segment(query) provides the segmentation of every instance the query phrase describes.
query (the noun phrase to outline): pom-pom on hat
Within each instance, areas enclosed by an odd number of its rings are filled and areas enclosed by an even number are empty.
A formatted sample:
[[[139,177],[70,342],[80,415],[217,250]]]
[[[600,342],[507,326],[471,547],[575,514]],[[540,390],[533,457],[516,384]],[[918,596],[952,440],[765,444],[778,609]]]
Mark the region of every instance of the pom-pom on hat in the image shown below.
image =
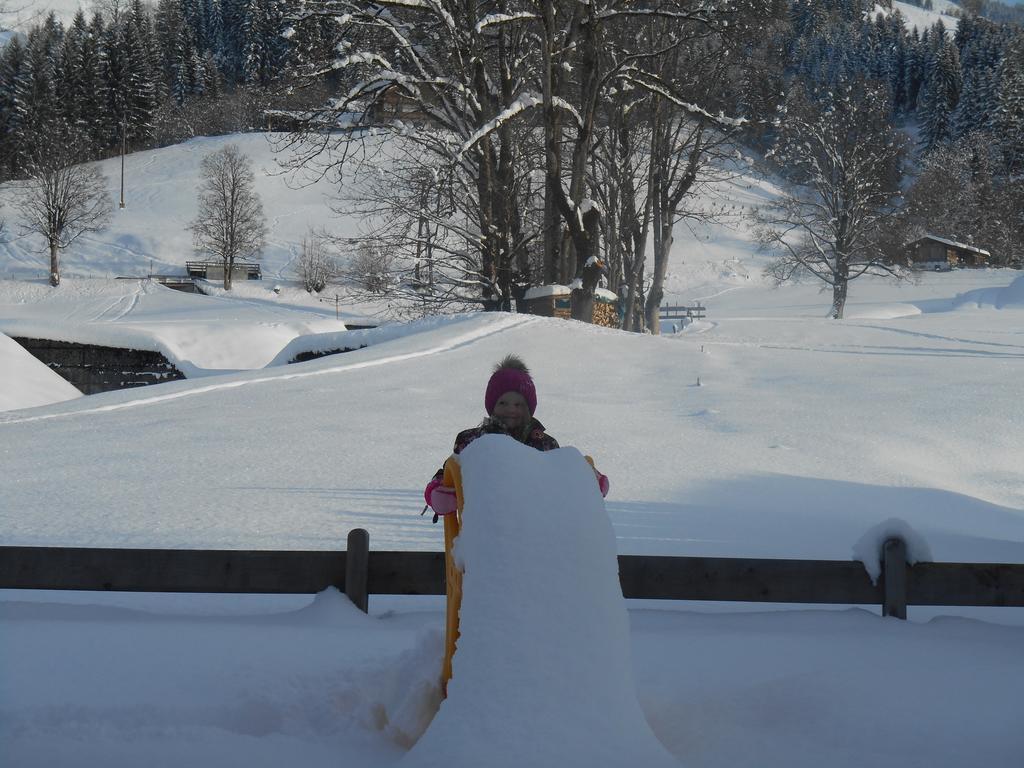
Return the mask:
[[[499,398],[507,392],[516,392],[522,395],[526,401],[530,414],[534,413],[537,403],[537,397],[534,383],[527,368],[520,358],[514,355],[509,355],[499,362],[488,382],[485,394],[485,407],[488,415],[492,414]]]

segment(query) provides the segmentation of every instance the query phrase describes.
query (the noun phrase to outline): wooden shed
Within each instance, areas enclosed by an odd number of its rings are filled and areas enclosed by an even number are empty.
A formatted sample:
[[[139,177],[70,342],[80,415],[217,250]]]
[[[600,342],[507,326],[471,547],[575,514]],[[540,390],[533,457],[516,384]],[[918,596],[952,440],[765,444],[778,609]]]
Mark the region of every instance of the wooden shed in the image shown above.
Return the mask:
[[[519,304],[520,309],[530,314],[549,317],[571,318],[571,289],[564,285],[545,285],[533,287],[527,290]],[[595,292],[595,298],[592,321],[596,325],[615,328],[619,327],[617,308],[618,297],[609,290],[598,288]]]
[[[907,244],[910,265],[919,269],[932,269],[942,271],[958,267],[986,267],[991,259],[991,254],[986,250],[952,240],[932,235],[927,235],[917,240]]]

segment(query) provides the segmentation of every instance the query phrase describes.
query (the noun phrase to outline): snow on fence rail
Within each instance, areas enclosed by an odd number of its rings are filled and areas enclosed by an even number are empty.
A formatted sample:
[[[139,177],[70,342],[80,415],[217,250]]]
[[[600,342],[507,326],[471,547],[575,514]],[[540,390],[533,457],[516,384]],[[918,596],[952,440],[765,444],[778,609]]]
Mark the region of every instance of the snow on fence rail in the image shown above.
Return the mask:
[[[78,548],[0,546],[0,589],[232,593],[315,593],[331,586],[341,589],[365,612],[370,594],[415,595],[445,594],[443,552],[369,551],[369,534],[358,528],[348,535],[347,551],[278,551]],[[859,561],[844,561],[619,555],[619,575],[625,598],[793,603],[882,605],[883,614],[905,619],[907,605],[1024,607],[1024,564],[918,562],[912,566],[906,561],[906,547],[902,539],[889,539],[883,544],[881,577],[874,584]]]

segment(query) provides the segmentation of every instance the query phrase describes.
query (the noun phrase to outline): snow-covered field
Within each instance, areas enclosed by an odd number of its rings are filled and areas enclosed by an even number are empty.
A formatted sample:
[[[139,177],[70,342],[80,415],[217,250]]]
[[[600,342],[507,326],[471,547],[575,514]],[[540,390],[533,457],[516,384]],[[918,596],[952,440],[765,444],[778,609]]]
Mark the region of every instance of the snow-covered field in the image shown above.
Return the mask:
[[[108,191],[115,205],[110,227],[102,232],[82,236],[74,248],[61,257],[65,274],[112,277],[157,274],[185,274],[185,261],[195,259],[189,225],[197,216],[197,190],[200,184],[200,164],[204,156],[234,142],[251,160],[255,176],[254,190],[260,195],[270,231],[261,259],[264,280],[270,285],[281,276],[293,277],[302,241],[312,228],[328,226],[338,233],[350,233],[351,222],[335,221],[326,206],[334,190],[327,181],[308,184],[309,180],[282,172],[273,145],[274,135],[248,134],[222,137],[200,137],[172,147],[130,154],[125,159],[125,209],[115,207],[120,197],[120,159],[114,158],[96,163],[108,181]],[[7,205],[0,212],[10,225],[0,246],[0,278],[28,279],[45,276],[48,266],[41,238],[21,235],[11,206],[8,185],[0,185],[0,197]]]
[[[420,515],[423,485],[448,454],[455,432],[480,421],[485,380],[498,357],[517,351],[534,370],[539,399],[537,415],[562,444],[590,454],[612,481],[608,500],[571,494],[570,450],[535,464],[506,456],[507,477],[481,457],[482,486],[502,482],[501,519],[466,542],[464,556],[479,564],[476,602],[467,614],[463,681],[478,680],[484,663],[508,659],[489,698],[454,687],[426,738],[409,750],[435,709],[443,604],[439,598],[373,598],[367,617],[333,591],[310,597],[0,593],[0,765],[281,765],[500,764],[488,750],[511,727],[535,750],[519,762],[563,768],[594,764],[598,727],[642,749],[658,749],[629,710],[630,685],[656,739],[683,766],[1015,766],[1024,761],[1015,703],[1024,680],[1024,618],[1018,609],[910,609],[910,623],[882,618],[872,610],[631,602],[627,634],[579,639],[583,605],[610,617],[623,605],[549,553],[581,547],[578,562],[602,561],[599,521],[620,553],[850,559],[863,535],[893,517],[915,531],[936,560],[1024,562],[1024,277],[1013,271],[954,271],[899,285],[864,279],[853,283],[846,321],[826,320],[830,297],[809,284],[772,289],[760,279],[760,261],[742,229],[681,232],[669,287],[673,298],[705,302],[709,319],[663,337],[631,335],[570,322],[514,315],[470,314],[344,332],[328,306],[249,285],[237,298],[180,295],[149,284],[100,280],[122,265],[108,240],[67,261],[72,276],[56,291],[43,287],[16,245],[0,256],[0,332],[62,329],[68,338],[145,342],[195,366],[190,380],[75,399],[10,341],[0,345],[0,457],[0,544],[224,548],[336,548],[352,527],[366,527],[377,549],[437,550],[441,528]],[[502,558],[518,556],[508,517],[513,508],[546,544],[527,580],[537,605],[526,603]],[[163,220],[138,212],[141,227],[115,236],[169,242],[185,214]],[[365,345],[364,350],[283,366],[289,349]],[[545,667],[547,642],[578,650],[579,666]],[[149,164],[171,188],[171,161],[149,152]],[[585,600],[535,586],[546,578],[590,596]],[[313,208],[282,242],[325,220]],[[584,687],[569,674],[602,658]],[[547,675],[515,677],[516,663]],[[552,713],[543,730],[529,710]]]
[[[948,0],[933,0],[933,10],[928,10],[909,3],[897,1],[892,3],[893,9],[898,9],[906,21],[906,28],[910,29],[917,28],[919,34],[933,27],[937,21],[941,21],[948,33],[955,32],[958,24],[958,18],[950,13],[957,13],[961,10],[958,5]],[[875,12],[887,13],[886,8],[876,4]]]

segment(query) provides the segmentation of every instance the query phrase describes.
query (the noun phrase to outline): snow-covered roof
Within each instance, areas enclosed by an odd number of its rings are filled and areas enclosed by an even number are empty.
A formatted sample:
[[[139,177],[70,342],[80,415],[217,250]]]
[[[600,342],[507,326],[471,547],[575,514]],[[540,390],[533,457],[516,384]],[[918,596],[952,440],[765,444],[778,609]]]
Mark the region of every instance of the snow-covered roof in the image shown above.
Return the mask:
[[[574,281],[573,285],[569,286],[554,284],[539,286],[535,286],[527,289],[523,296],[525,300],[547,297],[567,296],[571,294],[571,290],[576,287],[581,287],[581,281]],[[618,295],[607,289],[599,287],[595,289],[595,296],[600,299],[607,301],[614,301],[618,299]]]
[[[564,285],[554,284],[549,285],[535,286],[527,289],[524,295],[524,299],[528,300],[545,297],[569,295],[571,291],[570,287]]]
[[[989,251],[966,244],[929,234],[914,242],[920,242],[920,240],[932,240],[952,247],[977,253],[987,256],[991,255]]]

